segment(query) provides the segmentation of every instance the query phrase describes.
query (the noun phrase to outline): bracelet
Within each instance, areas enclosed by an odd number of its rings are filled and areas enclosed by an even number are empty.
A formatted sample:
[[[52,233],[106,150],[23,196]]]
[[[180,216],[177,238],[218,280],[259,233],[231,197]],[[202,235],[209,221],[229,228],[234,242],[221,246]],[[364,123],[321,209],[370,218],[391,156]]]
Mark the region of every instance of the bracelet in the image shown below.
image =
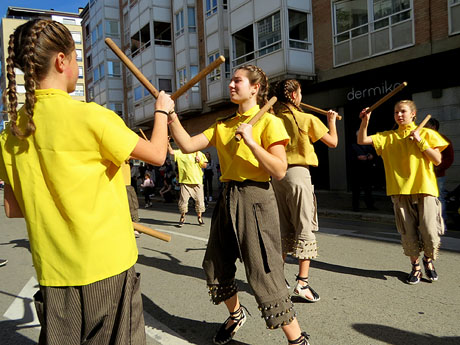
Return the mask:
[[[418,143],[417,141],[417,145],[421,152],[423,152],[429,148],[430,148],[429,144],[424,140],[426,139],[421,139]]]
[[[154,113],[157,113],[158,112],[166,115],[167,117],[169,114],[167,111],[163,110],[155,110]]]

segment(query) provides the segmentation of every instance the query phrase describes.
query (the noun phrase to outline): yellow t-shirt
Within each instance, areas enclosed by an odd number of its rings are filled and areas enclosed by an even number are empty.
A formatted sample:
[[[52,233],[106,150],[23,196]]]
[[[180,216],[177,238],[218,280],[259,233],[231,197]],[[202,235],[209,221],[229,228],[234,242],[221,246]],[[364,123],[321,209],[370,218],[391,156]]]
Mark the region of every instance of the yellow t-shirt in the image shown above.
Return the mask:
[[[196,158],[197,154],[200,159],[201,164],[207,162],[206,156],[200,151],[193,153],[188,154],[184,154],[181,150],[174,150],[174,159],[177,164],[179,176],[179,183],[188,184],[203,184],[203,172],[200,164],[196,162]]]
[[[121,170],[123,175],[124,182],[126,186],[131,185],[131,169],[129,163],[125,162],[123,162],[121,166]]]
[[[405,126],[401,126],[396,130],[381,132],[371,136],[376,153],[382,157],[384,163],[386,182],[387,195],[397,195],[426,194],[432,195],[437,197],[439,195],[436,178],[432,162],[428,160],[420,150],[415,141],[410,140],[408,136],[416,127],[415,122]],[[433,130],[422,127],[420,134],[421,138],[425,140],[431,148],[437,148],[441,151],[447,147],[448,143],[440,134]]]
[[[260,164],[253,154],[249,147],[245,144],[244,139],[236,142],[235,133],[237,128],[241,122],[249,122],[252,117],[261,109],[257,105],[252,108],[243,114],[238,113],[232,118],[222,121],[218,121],[203,132],[212,145],[216,147],[221,167],[221,181],[226,182],[231,180],[238,181],[243,181],[247,179],[255,181],[264,182],[270,180],[270,176],[265,170],[260,168]],[[287,145],[289,137],[281,120],[275,116],[269,113],[265,113],[253,126],[253,134],[254,140],[266,150],[272,145],[276,143]]]
[[[290,138],[290,141],[286,148],[286,152],[288,164],[295,165],[305,165],[318,166],[318,158],[314,150],[313,143],[322,138],[329,131],[322,121],[315,116],[292,109],[293,114],[287,109],[276,114],[283,122]],[[306,134],[302,134],[299,129],[299,128],[306,132]]]
[[[37,101],[34,110],[35,134],[22,141],[11,134],[9,126],[0,134],[0,178],[10,185],[26,220],[32,256],[39,283],[44,286],[73,286],[86,285],[116,275],[130,268],[137,261],[137,249],[129,209],[126,190],[120,166],[129,156],[139,139],[135,133],[128,129],[120,117],[113,112],[96,104],[75,101],[64,91],[52,89],[36,90]],[[24,129],[27,120],[22,108],[18,118],[19,127]]]

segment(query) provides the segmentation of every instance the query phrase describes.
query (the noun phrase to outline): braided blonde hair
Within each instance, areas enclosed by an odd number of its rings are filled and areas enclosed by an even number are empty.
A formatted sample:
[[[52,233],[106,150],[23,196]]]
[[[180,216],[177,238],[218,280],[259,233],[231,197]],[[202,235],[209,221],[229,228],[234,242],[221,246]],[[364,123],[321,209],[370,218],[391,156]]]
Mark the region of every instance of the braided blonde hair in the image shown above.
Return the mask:
[[[277,113],[282,111],[282,109],[287,109],[291,113],[299,131],[302,134],[306,136],[307,132],[301,128],[298,123],[295,115],[292,109],[302,112],[302,109],[295,104],[295,101],[292,97],[292,93],[297,91],[301,86],[297,80],[293,79],[288,79],[279,81],[275,84],[270,93],[277,97],[278,100],[274,107]]]
[[[6,62],[8,84],[3,94],[3,102],[6,106],[10,121],[12,134],[21,139],[26,138],[35,132],[36,128],[33,120],[34,108],[36,100],[35,91],[41,80],[45,78],[51,66],[51,55],[62,52],[68,57],[75,48],[75,43],[69,30],[62,24],[58,22],[50,20],[37,19],[25,23],[16,28],[15,32],[10,35],[8,47],[8,55]],[[28,122],[24,132],[22,132],[17,123],[17,109],[18,103],[16,83],[16,77],[14,68],[18,68],[24,72],[25,87],[26,91],[25,109],[25,113],[28,117]]]

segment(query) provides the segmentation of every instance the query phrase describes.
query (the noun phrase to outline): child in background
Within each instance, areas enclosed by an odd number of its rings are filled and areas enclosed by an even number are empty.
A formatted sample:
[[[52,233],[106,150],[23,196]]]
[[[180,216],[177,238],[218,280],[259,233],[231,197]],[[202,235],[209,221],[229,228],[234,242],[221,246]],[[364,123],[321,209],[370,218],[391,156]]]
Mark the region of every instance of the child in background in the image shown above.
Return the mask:
[[[145,202],[145,208],[152,206],[152,203],[150,199],[150,195],[152,195],[154,191],[154,185],[153,181],[150,177],[150,173],[145,173],[144,180],[142,184],[139,186],[143,189],[143,193]]]
[[[281,180],[273,180],[273,185],[279,210],[284,260],[289,252],[299,260],[299,273],[296,277],[297,284],[294,289],[294,293],[309,302],[315,302],[320,300],[320,296],[309,284],[309,275],[310,261],[317,257],[317,243],[315,233],[318,229],[316,200],[309,170],[309,166],[318,166],[318,158],[314,150],[313,143],[319,140],[329,147],[335,148],[338,143],[336,124],[337,112],[330,110],[328,114],[328,122],[329,130],[317,117],[310,114],[303,113],[299,106],[302,99],[300,83],[296,80],[288,79],[277,83],[274,88],[274,93],[278,100],[275,106],[275,113],[283,122],[290,137],[290,141],[286,148],[288,167],[285,177]]]
[[[73,100],[69,94],[74,91],[79,74],[75,45],[71,33],[63,24],[52,20],[38,19],[21,24],[10,37],[6,70],[8,81],[4,94],[4,102],[10,120],[5,130],[0,135],[0,178],[5,181],[4,204],[7,217],[25,217],[33,262],[36,271],[40,289],[34,297],[41,328],[39,344],[57,345],[90,343],[99,345],[112,344],[146,344],[139,276],[133,268],[138,254],[129,209],[125,185],[120,167],[130,156],[157,165],[163,164],[167,150],[167,114],[174,109],[174,103],[169,96],[161,92],[155,105],[154,128],[150,142],[144,140],[128,128],[117,114],[96,104]],[[17,111],[15,67],[24,72],[26,95],[25,105]]]
[[[394,208],[396,225],[401,237],[404,254],[409,257],[412,265],[412,270],[408,276],[407,283],[412,285],[420,282],[422,275],[419,261],[420,251],[424,252],[423,262],[426,276],[430,282],[438,280],[438,276],[432,261],[436,260],[441,242],[440,237],[444,232],[441,204],[438,198],[438,188],[433,166],[441,164],[441,151],[448,147],[448,142],[438,133],[432,129],[422,128],[419,133],[416,129],[415,121],[416,115],[416,104],[408,99],[396,103],[394,110],[394,119],[399,128],[368,136],[367,130],[371,113],[367,107],[360,112],[361,123],[358,135],[358,145],[373,145],[377,154],[381,156],[384,164],[387,189],[387,195],[391,196]]]

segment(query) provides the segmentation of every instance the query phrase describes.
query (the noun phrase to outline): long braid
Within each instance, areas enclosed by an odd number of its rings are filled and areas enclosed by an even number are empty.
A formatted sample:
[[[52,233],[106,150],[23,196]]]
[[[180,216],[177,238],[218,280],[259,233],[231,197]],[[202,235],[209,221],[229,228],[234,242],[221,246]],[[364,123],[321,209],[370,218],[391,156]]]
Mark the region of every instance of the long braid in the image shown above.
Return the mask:
[[[279,110],[280,107],[286,108],[291,113],[299,131],[303,135],[309,134],[305,130],[300,127],[298,123],[295,115],[292,109],[293,108],[302,113],[302,109],[295,104],[295,100],[292,97],[292,92],[296,91],[301,87],[298,81],[294,79],[288,79],[281,81],[277,82],[274,87],[274,94],[278,99],[276,106]]]
[[[6,70],[7,74],[8,84],[3,94],[3,104],[6,105],[6,110],[10,121],[13,134],[18,130],[16,125],[17,115],[17,109],[18,101],[17,103],[16,84],[16,77],[14,69],[14,36],[15,35],[11,34],[9,39],[8,50],[8,56],[6,60]]]

